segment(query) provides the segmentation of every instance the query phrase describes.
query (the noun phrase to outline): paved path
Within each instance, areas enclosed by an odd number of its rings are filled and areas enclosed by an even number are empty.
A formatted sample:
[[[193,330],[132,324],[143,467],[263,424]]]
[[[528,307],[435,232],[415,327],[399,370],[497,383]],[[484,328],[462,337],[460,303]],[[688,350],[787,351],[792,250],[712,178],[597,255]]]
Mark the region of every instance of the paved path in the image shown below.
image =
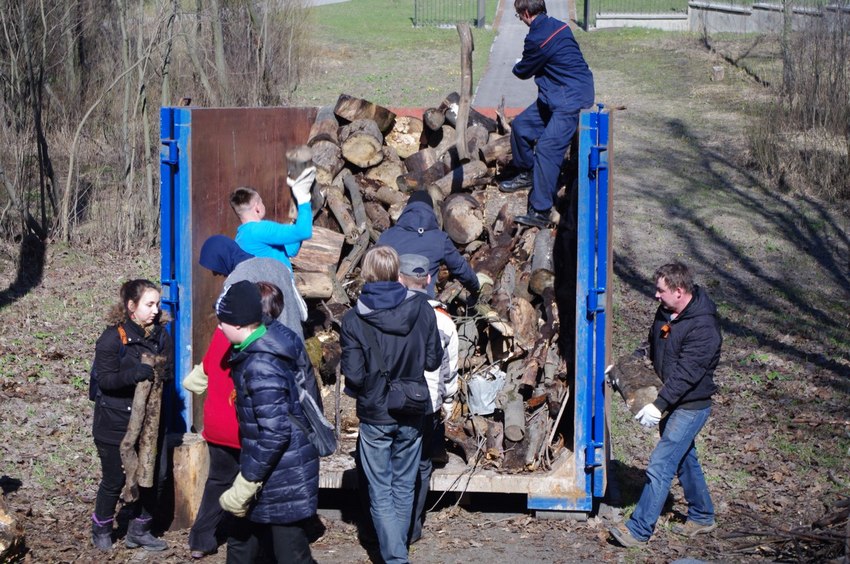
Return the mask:
[[[537,89],[533,79],[521,80],[515,77],[511,71],[517,59],[521,58],[524,39],[529,28],[514,15],[513,0],[499,0],[495,24],[497,35],[492,45],[487,69],[479,82],[473,98],[473,107],[498,107],[504,95],[506,108],[524,108],[536,99]],[[547,14],[563,21],[568,21],[567,0],[547,0]]]

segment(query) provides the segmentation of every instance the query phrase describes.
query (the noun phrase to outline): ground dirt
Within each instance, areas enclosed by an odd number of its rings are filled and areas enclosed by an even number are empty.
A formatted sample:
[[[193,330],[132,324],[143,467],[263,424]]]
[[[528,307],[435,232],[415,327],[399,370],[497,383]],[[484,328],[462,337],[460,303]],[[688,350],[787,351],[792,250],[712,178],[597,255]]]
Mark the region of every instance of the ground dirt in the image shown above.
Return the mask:
[[[654,309],[652,271],[672,258],[688,262],[719,307],[725,341],[716,380],[720,387],[711,419],[697,442],[717,511],[718,530],[695,540],[678,537],[669,529],[686,511],[678,485],[673,488],[670,505],[648,546],[627,550],[611,544],[606,527],[628,515],[636,502],[655,437],[634,423],[617,397],[612,403],[612,496],[585,522],[538,519],[524,513],[522,500],[481,496],[457,504],[445,498],[427,520],[424,537],[411,551],[412,562],[667,562],[683,558],[728,562],[762,560],[823,561],[840,555],[840,543],[790,542],[847,497],[850,478],[850,372],[847,304],[850,292],[847,208],[805,196],[785,194],[761,182],[748,157],[746,127],[767,91],[744,72],[728,65],[724,82],[709,81],[711,66],[728,63],[690,36],[635,33],[627,39],[599,32],[579,37],[595,73],[598,99],[616,108],[612,167],[615,190],[614,356],[628,352],[643,339]],[[41,282],[33,287],[23,279],[0,295],[0,481],[9,506],[26,531],[26,543],[17,559],[30,562],[190,562],[186,531],[168,531],[169,550],[155,555],[119,545],[107,558],[90,548],[90,519],[100,470],[90,436],[91,410],[86,388],[94,341],[104,326],[102,319],[122,280],[139,276],[158,278],[158,251],[128,257],[88,249],[49,244]],[[311,546],[318,562],[369,562],[352,523],[331,512],[322,515],[323,533]],[[0,248],[0,289],[15,283],[18,247],[8,244]],[[841,531],[818,530],[820,538],[841,538]],[[224,562],[224,549],[204,561]]]

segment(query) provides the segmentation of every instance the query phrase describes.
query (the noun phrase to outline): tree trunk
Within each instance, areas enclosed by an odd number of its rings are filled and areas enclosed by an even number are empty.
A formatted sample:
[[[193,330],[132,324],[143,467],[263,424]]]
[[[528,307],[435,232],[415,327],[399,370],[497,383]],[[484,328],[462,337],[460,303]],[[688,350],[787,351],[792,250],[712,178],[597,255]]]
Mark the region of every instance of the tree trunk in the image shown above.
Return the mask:
[[[326,204],[333,214],[341,228],[346,242],[352,244],[359,236],[360,230],[353,217],[349,203],[340,189],[331,186],[327,188],[325,195],[326,199]]]
[[[416,170],[408,172],[397,177],[396,181],[396,185],[399,190],[403,192],[411,192],[422,189],[442,178],[449,172],[449,168],[441,161],[437,161],[426,170]]]
[[[485,145],[480,148],[479,153],[482,160],[489,165],[493,165],[494,163],[507,161],[512,152],[509,134],[494,139],[490,139]]]
[[[470,110],[472,95],[472,53],[474,46],[470,28],[467,22],[456,25],[461,44],[461,90],[457,113],[456,132],[456,141],[455,145],[459,156],[462,161],[468,160],[470,155],[466,137],[467,124]]]
[[[338,99],[333,112],[340,118],[349,122],[352,122],[363,119],[369,119],[374,121],[381,133],[385,133],[391,130],[396,115],[388,109],[362,99],[345,94],[341,94]]]
[[[383,137],[376,123],[370,119],[360,119],[342,127],[339,133],[340,144],[343,158],[358,167],[367,168],[375,165],[381,162],[384,156],[383,151]]]

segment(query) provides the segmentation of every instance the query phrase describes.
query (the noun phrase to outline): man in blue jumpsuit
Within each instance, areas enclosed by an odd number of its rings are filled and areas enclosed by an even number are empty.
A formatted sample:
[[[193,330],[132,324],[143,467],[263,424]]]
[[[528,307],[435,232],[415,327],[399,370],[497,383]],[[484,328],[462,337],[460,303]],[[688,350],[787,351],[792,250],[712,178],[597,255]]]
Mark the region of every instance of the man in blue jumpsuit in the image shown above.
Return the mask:
[[[546,12],[545,0],[515,0],[514,5],[517,17],[530,27],[525,39],[522,58],[513,67],[513,74],[523,80],[533,77],[538,87],[538,99],[512,121],[511,143],[514,166],[521,172],[513,178],[500,183],[500,189],[506,193],[530,187],[527,214],[516,218],[517,222],[542,228],[549,224],[550,211],[556,203],[559,175],[566,152],[577,128],[580,110],[592,106],[594,99],[593,76],[567,23],[548,16]]]

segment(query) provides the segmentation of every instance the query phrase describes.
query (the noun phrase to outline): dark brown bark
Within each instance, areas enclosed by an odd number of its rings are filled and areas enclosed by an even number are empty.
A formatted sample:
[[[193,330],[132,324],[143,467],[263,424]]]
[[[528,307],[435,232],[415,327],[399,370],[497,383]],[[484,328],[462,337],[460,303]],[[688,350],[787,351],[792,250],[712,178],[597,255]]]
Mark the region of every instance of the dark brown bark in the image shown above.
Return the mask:
[[[448,173],[449,169],[442,161],[437,161],[428,168],[424,170],[415,170],[399,176],[396,180],[396,184],[398,189],[404,192],[411,192],[422,189],[434,182],[442,178]]]
[[[383,133],[388,132],[392,127],[396,116],[393,112],[386,108],[359,98],[354,97],[346,94],[341,94],[337,101],[333,112],[340,118],[349,122],[353,122],[362,119],[369,119],[374,121],[379,129]]]

